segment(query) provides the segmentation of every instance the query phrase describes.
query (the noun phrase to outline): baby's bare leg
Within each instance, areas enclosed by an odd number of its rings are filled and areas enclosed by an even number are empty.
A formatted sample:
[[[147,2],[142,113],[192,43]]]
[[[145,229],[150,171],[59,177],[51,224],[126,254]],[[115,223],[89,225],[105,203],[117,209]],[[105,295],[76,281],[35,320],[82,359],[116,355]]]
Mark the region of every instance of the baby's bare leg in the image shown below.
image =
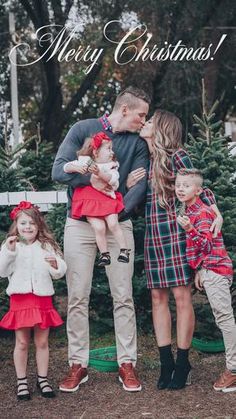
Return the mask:
[[[111,214],[105,217],[104,217],[108,227],[111,232],[118,243],[121,249],[127,249],[127,244],[125,238],[125,237],[121,228],[118,221],[118,214]]]
[[[104,253],[107,252],[107,248],[106,229],[106,224],[104,219],[93,217],[86,217],[88,221],[94,230],[95,234],[96,240],[97,245],[100,252],[100,253]]]

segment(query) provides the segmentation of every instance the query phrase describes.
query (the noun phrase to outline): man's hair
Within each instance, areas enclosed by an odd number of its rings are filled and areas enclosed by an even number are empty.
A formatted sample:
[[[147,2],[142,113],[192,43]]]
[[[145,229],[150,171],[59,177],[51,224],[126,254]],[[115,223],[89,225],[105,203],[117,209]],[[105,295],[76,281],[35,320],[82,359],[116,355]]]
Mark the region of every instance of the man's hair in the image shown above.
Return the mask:
[[[196,181],[199,187],[201,187],[203,183],[203,177],[202,173],[199,169],[193,168],[189,169],[185,168],[182,168],[176,173],[182,176],[191,176],[192,178],[196,178]]]
[[[131,86],[129,86],[117,96],[113,109],[118,110],[123,104],[127,104],[130,108],[135,108],[137,105],[137,99],[140,99],[149,104],[151,103],[151,99],[149,95],[144,91],[141,89]]]

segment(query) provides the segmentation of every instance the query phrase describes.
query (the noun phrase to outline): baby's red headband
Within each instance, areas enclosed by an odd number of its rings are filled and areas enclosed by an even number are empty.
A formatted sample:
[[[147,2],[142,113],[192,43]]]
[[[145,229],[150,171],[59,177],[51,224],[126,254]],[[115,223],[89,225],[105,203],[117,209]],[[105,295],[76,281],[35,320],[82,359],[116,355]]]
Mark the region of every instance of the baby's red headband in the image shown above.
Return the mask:
[[[111,141],[111,140],[104,132],[100,132],[92,136],[92,138],[91,145],[94,150],[98,150],[101,146],[104,140],[105,141]]]
[[[18,205],[17,207],[13,208],[11,212],[10,213],[10,218],[13,220],[15,220],[16,217],[19,212],[23,210],[32,208],[37,209],[31,202],[27,201],[21,201]]]

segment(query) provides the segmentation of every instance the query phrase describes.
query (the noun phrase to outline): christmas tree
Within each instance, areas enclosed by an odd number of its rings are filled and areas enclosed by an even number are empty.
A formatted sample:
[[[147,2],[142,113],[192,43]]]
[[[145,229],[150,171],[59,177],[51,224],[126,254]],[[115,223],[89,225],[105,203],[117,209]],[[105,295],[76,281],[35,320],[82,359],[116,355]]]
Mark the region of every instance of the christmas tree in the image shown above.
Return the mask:
[[[224,221],[222,231],[225,245],[234,265],[234,271],[236,274],[236,175],[236,157],[231,154],[232,149],[229,145],[229,139],[225,136],[223,122],[221,121],[216,121],[215,111],[219,105],[219,101],[216,101],[208,111],[206,103],[206,94],[203,80],[202,97],[202,116],[193,115],[195,132],[194,135],[189,134],[189,143],[185,146],[195,167],[201,170],[204,178],[204,185],[212,190],[215,196],[217,205],[223,217]],[[206,297],[202,296],[194,302],[197,321],[197,326],[195,336],[200,337],[204,340],[215,340],[221,336],[220,330],[214,327],[215,322],[212,314],[210,306]],[[233,305],[236,309],[236,300],[234,296],[236,289],[236,275],[235,275],[232,289]]]
[[[195,167],[201,170],[204,178],[204,185],[212,190],[215,196],[218,207],[223,217],[224,221],[222,230],[226,247],[234,263],[234,269],[236,269],[236,177],[236,157],[231,154],[232,146],[229,148],[229,140],[225,135],[222,121],[215,121],[215,111],[219,104],[217,100],[211,108],[207,111],[206,100],[206,95],[203,80],[202,99],[202,113],[201,117],[193,116],[195,122],[194,126],[196,131],[196,135],[189,134],[189,143],[185,146],[191,157],[193,163]]]

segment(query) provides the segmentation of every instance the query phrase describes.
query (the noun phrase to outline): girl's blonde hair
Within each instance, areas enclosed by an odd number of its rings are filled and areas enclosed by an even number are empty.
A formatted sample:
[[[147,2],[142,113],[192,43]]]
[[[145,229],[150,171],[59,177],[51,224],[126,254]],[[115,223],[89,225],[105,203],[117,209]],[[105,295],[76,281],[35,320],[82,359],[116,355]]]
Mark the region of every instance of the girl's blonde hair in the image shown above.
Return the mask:
[[[38,228],[38,232],[36,238],[41,244],[43,249],[46,249],[48,244],[54,249],[56,253],[62,256],[62,254],[61,250],[54,237],[53,234],[48,227],[42,215],[39,210],[35,207],[30,207],[32,208],[24,209],[20,210],[17,214],[11,226],[7,235],[7,237],[14,235],[18,235],[17,222],[18,219],[22,213],[23,213],[32,218]]]
[[[160,206],[164,208],[169,208],[169,198],[174,195],[174,183],[175,179],[173,175],[172,162],[172,155],[182,146],[182,125],[179,119],[173,114],[167,111],[158,109],[155,112],[153,117],[154,137],[152,144],[153,148],[153,154],[152,177],[151,183],[153,188],[157,193]]]

